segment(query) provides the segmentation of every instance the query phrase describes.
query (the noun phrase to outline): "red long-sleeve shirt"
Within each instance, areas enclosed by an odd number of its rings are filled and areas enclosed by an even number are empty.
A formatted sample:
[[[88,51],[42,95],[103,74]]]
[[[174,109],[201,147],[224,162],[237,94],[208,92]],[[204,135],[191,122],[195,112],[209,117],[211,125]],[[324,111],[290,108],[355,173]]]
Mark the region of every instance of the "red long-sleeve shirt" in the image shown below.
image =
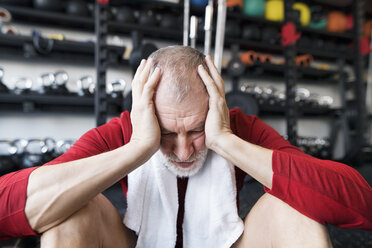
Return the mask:
[[[284,139],[272,128],[255,116],[248,116],[238,109],[230,110],[231,128],[236,135],[248,142],[273,150],[272,167],[274,173],[271,190],[265,187],[265,191],[282,200],[303,214],[322,224],[329,223],[342,228],[351,228],[372,229],[372,189],[364,179],[355,169],[343,164],[327,160],[321,160],[307,155]],[[29,175],[36,168],[31,168],[5,175],[0,178],[0,241],[9,238],[36,234],[30,227],[24,212],[28,179]],[[124,145],[129,142],[132,130],[129,112],[123,112],[120,117],[113,119],[105,125],[92,129],[85,134],[63,155],[46,164],[46,165],[63,163],[91,156],[112,150]],[[246,173],[236,167],[236,180],[238,193],[242,188]],[[127,190],[126,178],[121,181],[125,195]],[[180,188],[180,192],[187,185],[183,183]]]

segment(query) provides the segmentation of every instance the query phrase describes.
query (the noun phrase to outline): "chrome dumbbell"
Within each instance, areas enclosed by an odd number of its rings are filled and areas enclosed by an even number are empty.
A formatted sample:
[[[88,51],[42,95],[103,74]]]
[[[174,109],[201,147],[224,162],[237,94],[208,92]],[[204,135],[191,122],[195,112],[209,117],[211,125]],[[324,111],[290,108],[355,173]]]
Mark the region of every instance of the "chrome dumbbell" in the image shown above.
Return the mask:
[[[59,156],[65,153],[71,147],[72,147],[75,142],[76,141],[69,139],[65,139],[67,140],[60,140],[56,142],[55,152],[56,156]]]
[[[67,86],[67,84],[69,80],[69,76],[66,71],[61,70],[54,73],[55,81],[55,88],[54,92],[57,94],[68,94],[69,92]]]
[[[25,77],[21,77],[17,79],[16,80],[14,86],[13,93],[18,94],[24,94],[28,93],[32,91],[33,83],[33,81],[29,78]]]
[[[1,67],[0,69],[0,93],[3,92],[3,93],[7,93],[9,92],[9,88],[3,83],[4,71]]]
[[[27,145],[25,146],[22,166],[24,167],[22,168],[27,168],[39,165],[41,165],[46,162],[47,162],[53,158],[54,151],[55,147],[55,143],[53,139],[49,138],[43,139],[35,138],[37,139],[29,139]]]
[[[126,82],[122,79],[118,79],[114,81],[113,81],[108,84],[107,85],[107,94],[111,95],[112,98],[122,98],[123,96],[126,85]]]
[[[37,79],[38,83],[40,86],[38,92],[42,94],[51,94],[55,88],[55,77],[53,73],[43,73],[45,74],[41,74]]]
[[[76,93],[80,96],[86,96],[94,94],[95,88],[95,84],[92,76],[82,76],[77,82],[78,92]]]

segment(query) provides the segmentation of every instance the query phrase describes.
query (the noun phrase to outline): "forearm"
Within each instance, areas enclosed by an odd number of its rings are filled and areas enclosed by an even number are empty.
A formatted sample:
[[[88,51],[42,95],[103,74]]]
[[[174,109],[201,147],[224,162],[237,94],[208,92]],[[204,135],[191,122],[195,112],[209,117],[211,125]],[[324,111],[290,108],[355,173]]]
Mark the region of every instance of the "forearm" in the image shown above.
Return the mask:
[[[224,136],[222,140],[216,143],[215,147],[211,148],[226,159],[234,164],[268,188],[272,188],[272,179],[273,175],[272,164],[272,155],[273,151],[250,143],[244,140],[233,134]]]
[[[78,160],[56,165],[43,166],[37,169],[30,175],[27,190],[27,197],[25,209],[25,213],[32,228],[40,233],[59,223],[86,204],[90,200],[105,189],[109,187],[146,161],[149,156],[143,153],[141,149],[129,143],[115,150],[90,157]]]

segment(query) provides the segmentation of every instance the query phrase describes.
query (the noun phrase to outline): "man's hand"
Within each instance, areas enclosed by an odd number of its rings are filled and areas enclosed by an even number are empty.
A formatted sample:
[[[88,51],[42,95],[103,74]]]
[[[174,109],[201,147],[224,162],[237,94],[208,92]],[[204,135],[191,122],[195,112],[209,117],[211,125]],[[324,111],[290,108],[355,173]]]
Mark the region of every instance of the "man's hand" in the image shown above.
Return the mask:
[[[161,138],[158,120],[155,114],[155,108],[153,100],[153,95],[161,74],[159,68],[156,68],[150,76],[150,73],[153,62],[151,58],[148,60],[142,60],[141,63],[136,72],[132,84],[132,96],[133,100],[131,114],[131,119],[133,131],[130,143],[138,145],[140,149],[144,149],[145,156],[151,156],[160,148],[160,138]]]
[[[229,110],[228,109],[225,98],[225,91],[224,82],[220,74],[214,64],[210,56],[206,56],[206,62],[210,72],[211,77],[205,68],[201,64],[198,68],[198,72],[207,89],[209,96],[209,109],[205,124],[206,146],[214,151],[219,142],[223,142],[225,136],[231,136],[232,132],[230,126]]]

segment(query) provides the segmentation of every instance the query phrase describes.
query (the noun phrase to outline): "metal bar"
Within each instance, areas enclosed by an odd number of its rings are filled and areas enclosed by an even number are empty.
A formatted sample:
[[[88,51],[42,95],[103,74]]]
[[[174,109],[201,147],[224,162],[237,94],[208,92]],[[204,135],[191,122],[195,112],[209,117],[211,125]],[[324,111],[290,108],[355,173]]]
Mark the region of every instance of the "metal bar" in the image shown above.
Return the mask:
[[[366,108],[365,104],[366,90],[365,81],[363,77],[364,73],[364,61],[362,56],[360,52],[360,46],[359,42],[362,36],[362,30],[364,19],[364,8],[365,0],[354,0],[353,4],[354,28],[353,27],[354,44],[353,49],[354,59],[353,61],[355,77],[354,92],[355,96],[357,117],[356,120],[356,132],[355,143],[353,146],[357,147],[357,153],[355,159],[356,165],[362,165],[363,161],[363,146],[365,145],[364,132],[366,131],[365,120],[365,114]]]
[[[213,12],[213,0],[209,0],[207,7],[206,5],[205,14],[205,23],[204,28],[205,32],[204,49],[204,54],[206,55],[210,55],[211,41],[212,30]]]
[[[286,69],[285,72],[286,94],[286,111],[287,129],[287,133],[288,139],[292,145],[296,145],[297,141],[297,108],[295,100],[296,76],[296,66],[295,62],[296,50],[295,43],[284,47],[284,53]],[[285,23],[291,22],[296,23],[294,12],[292,6],[294,2],[293,0],[285,0]]]
[[[95,32],[96,36],[95,53],[96,83],[94,101],[94,109],[96,121],[96,126],[100,126],[106,123],[107,115],[107,106],[106,83],[106,74],[108,59],[108,48],[106,42],[108,30],[108,26],[107,22],[108,18],[108,4],[97,0],[95,7]]]
[[[191,16],[190,21],[190,40],[191,46],[192,48],[196,48],[197,33],[198,19],[196,16]]]
[[[184,46],[188,46],[188,42],[189,36],[188,31],[189,33],[189,25],[190,7],[190,0],[184,0],[184,12],[183,29],[183,44]]]
[[[225,34],[226,14],[226,0],[218,0],[218,10],[217,17],[216,34],[215,45],[214,62],[219,72],[221,72],[221,68],[223,55],[224,41]]]

